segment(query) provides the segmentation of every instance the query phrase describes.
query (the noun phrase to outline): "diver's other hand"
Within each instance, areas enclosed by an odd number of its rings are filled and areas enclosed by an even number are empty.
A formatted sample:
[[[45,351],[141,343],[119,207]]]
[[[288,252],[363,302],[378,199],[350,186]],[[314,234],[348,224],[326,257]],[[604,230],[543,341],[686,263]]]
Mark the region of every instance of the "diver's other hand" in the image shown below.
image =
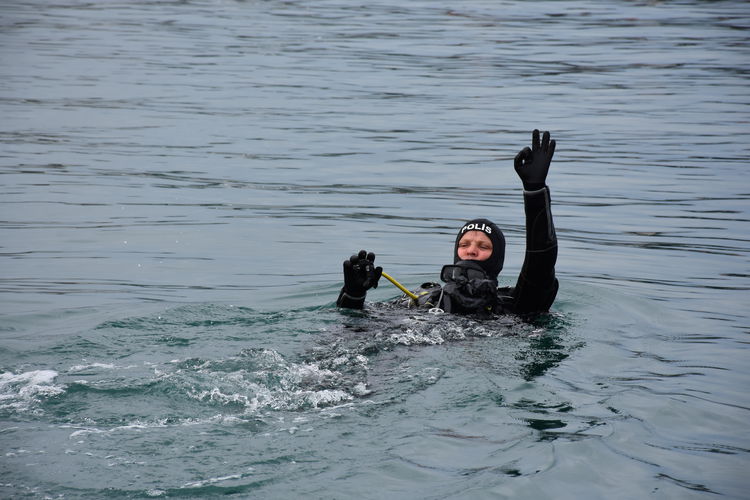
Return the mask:
[[[532,133],[532,148],[526,147],[517,154],[514,160],[514,168],[523,183],[524,189],[528,191],[534,191],[543,188],[546,184],[546,179],[552,158],[554,154],[556,144],[555,140],[550,140],[550,135],[548,131],[543,132],[542,138],[540,142],[540,131],[535,129]]]
[[[356,297],[364,296],[369,288],[377,288],[382,272],[382,267],[374,267],[375,254],[362,249],[357,255],[353,255],[343,263],[344,281],[344,287],[347,294]]]

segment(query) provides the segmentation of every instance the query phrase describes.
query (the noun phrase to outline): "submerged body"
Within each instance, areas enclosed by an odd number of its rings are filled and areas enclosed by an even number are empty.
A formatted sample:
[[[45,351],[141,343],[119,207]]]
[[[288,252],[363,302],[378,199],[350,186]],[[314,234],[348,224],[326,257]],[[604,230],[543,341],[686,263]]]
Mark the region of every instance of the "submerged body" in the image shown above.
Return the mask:
[[[555,274],[555,266],[557,255],[557,241],[552,218],[550,192],[546,184],[546,177],[556,145],[546,131],[540,141],[539,130],[532,133],[532,148],[526,147],[516,155],[513,166],[524,184],[524,201],[526,224],[526,248],[524,262],[515,286],[498,288],[497,278],[503,266],[505,247],[504,235],[498,226],[486,219],[476,219],[466,222],[459,231],[454,246],[454,263],[443,268],[440,276],[446,284],[426,283],[413,294],[407,294],[395,302],[410,307],[425,307],[451,313],[527,314],[547,311],[554,301],[559,287]],[[376,287],[383,269],[374,265],[375,254],[363,251],[344,262],[344,283],[337,301],[338,307],[363,309],[367,290]]]
[[[426,283],[413,293],[418,296],[417,301],[405,296],[397,301],[407,307],[421,307],[436,308],[448,313],[466,313],[487,312],[497,314],[524,314],[547,311],[555,300],[559,285],[555,275],[555,264],[557,256],[557,241],[550,208],[550,195],[548,187],[536,191],[524,191],[524,198],[526,217],[526,252],[524,262],[515,287],[494,287],[492,295],[477,289],[482,287],[485,283],[469,280],[462,286],[453,281],[441,286],[437,283]]]

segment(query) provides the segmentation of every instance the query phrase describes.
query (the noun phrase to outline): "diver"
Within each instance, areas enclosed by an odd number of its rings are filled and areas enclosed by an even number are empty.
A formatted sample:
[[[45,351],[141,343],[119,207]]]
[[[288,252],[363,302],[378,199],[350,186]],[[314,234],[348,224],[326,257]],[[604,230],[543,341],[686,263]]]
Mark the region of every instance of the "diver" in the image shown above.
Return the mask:
[[[556,144],[545,130],[540,140],[540,131],[533,130],[531,148],[525,147],[514,158],[514,167],[523,184],[526,222],[526,250],[522,268],[515,287],[498,287],[498,276],[503,267],[505,251],[505,238],[499,227],[488,219],[473,219],[462,225],[455,239],[452,265],[443,266],[441,273],[442,286],[436,283],[425,283],[416,291],[408,293],[394,302],[410,307],[426,307],[431,311],[459,314],[516,314],[523,315],[548,311],[557,294],[558,286],[554,268],[557,256],[557,242],[551,212],[550,194],[546,179]],[[374,265],[375,253],[362,251],[343,262],[344,284],[337,300],[337,307],[363,309],[367,290],[377,287],[384,270]]]

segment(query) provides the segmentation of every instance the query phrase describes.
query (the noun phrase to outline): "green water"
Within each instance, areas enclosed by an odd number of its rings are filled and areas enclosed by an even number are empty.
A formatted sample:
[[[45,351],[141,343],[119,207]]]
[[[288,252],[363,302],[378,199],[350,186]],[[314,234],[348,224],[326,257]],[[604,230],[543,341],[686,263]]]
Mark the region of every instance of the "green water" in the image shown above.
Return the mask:
[[[745,2],[387,2],[295,1],[67,2],[6,2],[0,13],[0,468],[1,498],[576,498],[746,498],[748,459],[748,236],[748,10]],[[341,262],[359,248],[373,249],[384,269],[411,288],[433,279],[450,257],[459,223],[482,215],[500,224],[509,240],[501,284],[513,284],[523,260],[523,196],[511,162],[534,128],[550,129],[559,143],[548,181],[560,246],[557,272],[561,288],[551,313],[527,324],[512,316],[482,320],[395,309],[382,304],[399,293],[385,282],[371,294],[367,312],[338,311],[333,304],[341,284]]]

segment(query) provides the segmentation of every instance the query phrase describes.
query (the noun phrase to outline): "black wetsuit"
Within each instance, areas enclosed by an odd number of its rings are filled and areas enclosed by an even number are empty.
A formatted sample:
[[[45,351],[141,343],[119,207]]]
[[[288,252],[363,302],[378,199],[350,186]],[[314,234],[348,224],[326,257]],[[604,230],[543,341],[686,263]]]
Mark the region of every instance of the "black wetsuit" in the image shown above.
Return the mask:
[[[523,314],[548,311],[556,296],[558,289],[558,282],[555,276],[555,266],[557,255],[557,241],[553,223],[549,188],[545,187],[536,191],[524,191],[524,203],[526,218],[526,249],[524,262],[515,287],[502,287],[497,289],[497,298],[487,312],[498,314]],[[416,302],[405,296],[394,302],[409,307],[440,308],[446,312],[454,312],[450,299],[446,299],[443,288],[438,283],[426,283],[413,292],[420,297]],[[362,309],[365,297],[351,297],[342,290],[337,302],[340,307]]]

